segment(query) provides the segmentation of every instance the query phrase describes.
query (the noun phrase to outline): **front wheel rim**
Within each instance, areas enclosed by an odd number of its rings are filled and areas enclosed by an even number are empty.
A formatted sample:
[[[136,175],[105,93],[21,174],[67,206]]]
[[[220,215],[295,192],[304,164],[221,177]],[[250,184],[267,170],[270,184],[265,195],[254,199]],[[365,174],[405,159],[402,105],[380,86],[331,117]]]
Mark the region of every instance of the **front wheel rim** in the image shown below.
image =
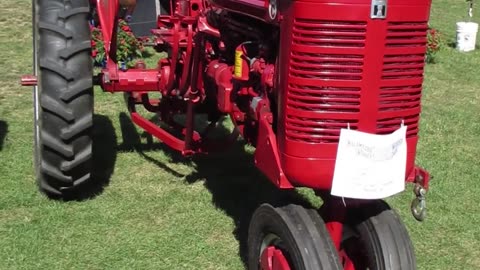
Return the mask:
[[[274,246],[268,246],[267,248],[262,251],[260,262],[260,266],[262,270],[291,270],[291,269],[286,258],[283,253],[282,250]]]
[[[283,242],[277,235],[273,234],[267,234],[264,238],[261,245],[260,252],[260,270],[292,270],[285,255],[283,250],[278,246],[281,246]]]

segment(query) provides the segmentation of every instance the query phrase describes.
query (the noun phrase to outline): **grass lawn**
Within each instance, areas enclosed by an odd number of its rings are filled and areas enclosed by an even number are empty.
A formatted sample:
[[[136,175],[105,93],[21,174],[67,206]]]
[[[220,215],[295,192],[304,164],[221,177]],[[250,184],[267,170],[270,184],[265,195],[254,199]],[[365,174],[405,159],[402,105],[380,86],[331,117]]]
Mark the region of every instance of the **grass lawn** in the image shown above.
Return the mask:
[[[31,0],[2,0],[0,18],[0,159],[0,269],[242,269],[249,215],[259,203],[276,199],[284,195],[274,189],[254,167],[250,149],[240,144],[225,154],[187,160],[183,160],[157,142],[149,142],[148,137],[137,132],[126,114],[122,95],[111,95],[97,90],[95,110],[95,138],[97,145],[97,164],[101,171],[111,176],[109,184],[101,195],[91,201],[61,203],[48,200],[37,192],[32,167],[33,128],[31,88],[21,88],[18,83],[20,75],[31,72]],[[480,64],[480,50],[465,55],[446,45],[437,64],[427,66],[423,102],[424,106],[417,163],[429,170],[434,177],[428,197],[428,219],[422,223],[415,222],[409,211],[409,204],[414,195],[409,191],[390,200],[400,213],[406,223],[415,246],[419,269],[480,269],[480,157],[480,76],[477,69]],[[445,43],[454,42],[455,23],[466,16],[466,3],[456,0],[436,0],[433,5],[431,25],[439,29],[444,35]],[[473,20],[480,22],[479,11]]]

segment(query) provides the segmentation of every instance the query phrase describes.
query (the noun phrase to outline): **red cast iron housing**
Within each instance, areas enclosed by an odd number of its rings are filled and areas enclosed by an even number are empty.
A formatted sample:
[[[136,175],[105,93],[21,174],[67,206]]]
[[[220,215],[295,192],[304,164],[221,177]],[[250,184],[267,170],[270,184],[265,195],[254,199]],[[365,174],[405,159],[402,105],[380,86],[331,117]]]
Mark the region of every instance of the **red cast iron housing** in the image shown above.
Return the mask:
[[[281,32],[290,34],[281,36],[279,71],[277,75],[280,90],[279,105],[279,128],[277,133],[282,167],[289,181],[297,185],[328,190],[331,186],[340,128],[348,128],[376,134],[385,134],[393,132],[403,124],[408,127],[407,136],[408,152],[406,177],[413,173],[418,132],[426,37],[427,23],[429,17],[430,1],[396,0],[388,1],[388,14],[386,19],[370,19],[370,1],[298,1],[294,1],[284,15],[284,19],[281,24]]]

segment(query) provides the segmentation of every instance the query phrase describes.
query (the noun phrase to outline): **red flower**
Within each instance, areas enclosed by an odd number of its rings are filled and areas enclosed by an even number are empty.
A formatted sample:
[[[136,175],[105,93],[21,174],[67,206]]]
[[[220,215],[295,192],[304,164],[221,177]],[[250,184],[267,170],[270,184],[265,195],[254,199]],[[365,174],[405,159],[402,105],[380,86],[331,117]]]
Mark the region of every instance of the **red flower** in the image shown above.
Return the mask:
[[[91,47],[96,47],[96,42],[93,40],[91,40]]]
[[[441,49],[442,45],[442,33],[438,31],[439,30],[433,28],[429,28],[427,32],[427,49],[426,53],[427,57],[427,62],[431,63],[435,61],[435,57],[437,52]]]
[[[96,50],[92,50],[92,57],[96,57],[98,53],[98,51]]]
[[[130,32],[131,30],[129,26],[125,25],[121,27],[122,30],[126,32]]]

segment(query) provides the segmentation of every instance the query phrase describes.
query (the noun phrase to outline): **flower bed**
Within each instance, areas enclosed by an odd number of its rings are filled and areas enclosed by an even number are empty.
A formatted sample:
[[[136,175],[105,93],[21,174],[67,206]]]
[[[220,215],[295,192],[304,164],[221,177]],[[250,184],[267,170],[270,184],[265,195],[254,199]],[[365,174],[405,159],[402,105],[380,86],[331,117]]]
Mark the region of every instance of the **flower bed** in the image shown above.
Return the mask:
[[[135,37],[127,23],[123,20],[121,18],[118,22],[117,43],[117,61],[121,68],[133,67],[133,59],[141,58],[144,50],[143,44]],[[92,56],[94,60],[94,65],[97,66],[104,67],[105,65],[106,58],[103,38],[101,30],[101,26],[91,26],[92,38],[91,42],[92,52]]]

